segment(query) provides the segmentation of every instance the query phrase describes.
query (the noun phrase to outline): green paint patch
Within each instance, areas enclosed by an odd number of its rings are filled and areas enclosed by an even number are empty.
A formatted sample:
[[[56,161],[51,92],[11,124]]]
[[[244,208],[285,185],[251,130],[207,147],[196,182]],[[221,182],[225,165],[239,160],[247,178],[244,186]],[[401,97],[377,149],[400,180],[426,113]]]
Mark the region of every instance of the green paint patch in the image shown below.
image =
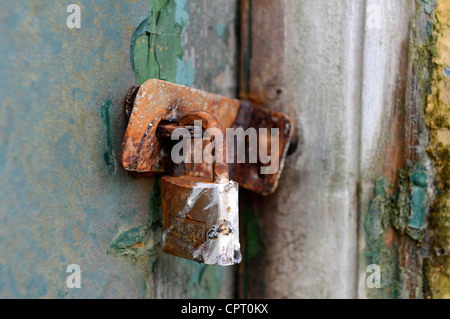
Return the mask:
[[[161,178],[156,176],[155,180],[154,187],[150,195],[149,204],[149,219],[148,224],[133,228],[120,234],[110,245],[110,252],[117,256],[124,256],[128,258],[133,262],[136,262],[139,258],[152,257],[152,263],[156,260],[157,252],[156,248],[161,244],[161,223],[162,219],[161,196]]]
[[[122,233],[112,242],[108,251],[117,256],[124,256],[128,258],[133,262],[135,262],[140,258],[146,257],[150,257],[156,255],[156,251],[154,245],[153,237],[153,233],[148,225],[143,225],[145,226],[136,227]]]
[[[423,2],[423,7],[426,13],[430,15],[433,11],[435,6],[433,2],[430,0],[421,0],[422,4]]]
[[[188,23],[189,18],[186,5],[187,5],[187,1],[185,0],[177,0],[176,4],[175,21],[175,22],[181,26],[186,26]]]
[[[116,170],[116,166],[112,143],[111,129],[110,124],[110,110],[113,103],[109,100],[104,100],[102,104],[101,111],[101,116],[103,123],[106,141],[105,150],[103,158],[108,170],[110,175],[114,174]]]
[[[369,212],[366,219],[364,227],[367,235],[366,248],[365,254],[367,259],[368,264],[376,264],[380,266],[381,272],[381,288],[368,290],[369,297],[374,298],[395,298],[397,293],[396,284],[399,271],[396,255],[396,248],[388,246],[385,241],[386,236],[390,223],[390,216],[392,201],[387,190],[389,185],[386,177],[382,176],[376,182],[375,192],[376,194],[369,206]]]
[[[426,172],[421,165],[417,165],[416,169],[411,178],[412,187],[411,202],[411,215],[409,219],[409,226],[414,229],[420,229],[424,226],[425,222],[426,210],[426,197],[428,185],[428,178]]]
[[[389,224],[400,234],[405,234],[416,240],[420,240],[421,230],[424,228],[426,219],[428,206],[429,206],[427,193],[428,185],[428,177],[427,173],[422,164],[418,163],[411,168],[400,171],[398,185],[388,185],[386,177],[381,177],[377,180],[375,192],[376,196],[371,204],[378,206],[379,201],[382,205],[383,215],[377,216],[383,219],[383,229],[386,229],[386,225]],[[388,188],[395,190],[388,193]],[[366,219],[366,223],[372,222]],[[371,232],[373,234],[373,224]]]
[[[177,81],[178,61],[182,56],[181,36],[184,27],[187,23],[188,17],[185,8],[185,1],[163,0],[149,0],[150,10],[149,17],[143,21],[133,33],[130,53],[132,66],[137,79],[138,84],[142,84],[149,79],[155,78],[171,82]]]
[[[133,33],[131,40],[130,56],[132,68],[135,74],[137,81],[139,85],[143,84],[147,79],[151,78],[151,74],[155,72],[149,65],[149,49],[148,45],[149,37],[149,33],[148,18],[146,18],[136,29]]]
[[[217,25],[215,29],[216,30],[216,34],[220,37],[222,37],[224,33],[225,29],[225,23],[221,23]]]
[[[377,179],[375,189],[375,196],[371,201],[364,226],[367,237],[365,254],[368,264],[378,264],[381,269],[381,289],[368,289],[368,295],[372,298],[396,298],[406,295],[406,283],[408,279],[405,271],[399,263],[399,258],[402,254],[400,245],[394,238],[396,234],[401,236],[406,235],[417,241],[422,240],[428,204],[427,192],[428,184],[428,179],[426,171],[421,164],[419,162],[411,168],[403,171],[400,174],[398,185],[389,185],[387,177],[382,176]],[[421,280],[421,274],[418,279]]]
[[[189,60],[185,63],[182,58],[178,58],[177,61],[177,66],[176,83],[187,86],[193,86],[194,81],[195,77],[195,70],[192,64],[192,60]]]

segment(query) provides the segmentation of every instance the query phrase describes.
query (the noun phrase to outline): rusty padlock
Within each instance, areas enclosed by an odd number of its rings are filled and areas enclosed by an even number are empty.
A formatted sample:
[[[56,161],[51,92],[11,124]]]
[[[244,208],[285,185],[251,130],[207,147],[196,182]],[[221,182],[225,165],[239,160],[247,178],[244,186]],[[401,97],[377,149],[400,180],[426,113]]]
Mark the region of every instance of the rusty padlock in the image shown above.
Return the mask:
[[[226,163],[226,148],[223,137],[223,131],[220,124],[213,115],[204,111],[190,112],[178,121],[178,126],[193,125],[195,120],[201,120],[203,129],[216,128],[222,132],[222,138],[215,136],[215,153],[221,152],[223,161],[217,163],[217,155],[213,164],[213,180],[189,176],[163,176],[162,181],[162,208],[164,224],[163,237],[163,251],[176,256],[207,264],[225,266],[239,263],[242,259],[240,251],[239,234],[238,186],[236,182],[229,180],[228,167]]]

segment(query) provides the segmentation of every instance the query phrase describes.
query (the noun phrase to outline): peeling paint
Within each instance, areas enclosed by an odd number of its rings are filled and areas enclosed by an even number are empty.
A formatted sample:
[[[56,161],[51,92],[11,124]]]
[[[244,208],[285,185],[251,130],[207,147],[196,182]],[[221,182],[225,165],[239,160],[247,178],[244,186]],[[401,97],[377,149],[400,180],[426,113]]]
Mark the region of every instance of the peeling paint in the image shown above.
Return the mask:
[[[217,25],[215,29],[217,35],[221,37],[222,36],[223,36],[225,29],[225,24],[223,23],[221,23]]]
[[[185,63],[183,59],[178,58],[177,61],[177,66],[176,83],[183,85],[192,87],[194,83],[195,77],[195,70],[193,66],[192,60],[189,60]]]
[[[380,266],[381,272],[381,288],[368,291],[369,297],[374,298],[396,298],[397,294],[397,281],[399,270],[397,262],[396,249],[390,239],[387,242],[387,234],[393,232],[390,222],[390,215],[391,199],[388,194],[388,183],[386,177],[381,177],[377,180],[375,190],[376,194],[375,198],[371,201],[365,224],[365,229],[367,236],[367,245],[365,254],[369,264],[376,264]]]
[[[449,78],[445,76],[447,68],[450,63],[450,2],[442,0],[438,0],[438,5],[435,12],[433,28],[434,32],[432,35],[435,42],[430,50],[433,54],[432,61],[434,67],[427,110],[426,109],[427,125],[430,132],[430,139],[427,151],[434,164],[436,176],[435,186],[436,190],[436,198],[432,206],[430,217],[430,235],[432,242],[431,253],[425,261],[425,270],[427,285],[427,295],[431,298],[445,298],[450,299],[450,183],[450,104]]]
[[[425,218],[428,211],[429,202],[428,191],[428,177],[422,165],[418,163],[408,169],[401,171],[397,186],[389,183],[387,176],[382,176],[377,179],[375,189],[375,195],[370,204],[364,227],[367,235],[366,257],[368,264],[378,264],[381,269],[381,289],[368,289],[368,296],[372,298],[409,298],[410,294],[408,286],[410,278],[406,275],[407,271],[402,263],[400,263],[400,258],[410,258],[405,250],[405,242],[418,241],[418,243],[423,240],[425,227]],[[418,291],[414,295],[419,298],[423,293],[421,289],[422,273],[416,274]],[[402,236],[409,236],[410,239],[402,239]]]
[[[415,171],[411,177],[412,188],[411,199],[411,214],[409,220],[409,226],[414,229],[420,230],[424,226],[425,222],[426,212],[427,208],[426,201],[426,197],[428,186],[428,177],[425,170],[418,164]]]
[[[366,227],[367,241],[367,255],[368,261],[384,260],[382,268],[390,273],[390,286],[383,286],[386,291],[366,289],[367,296],[375,298],[422,298],[427,295],[426,264],[432,249],[430,244],[433,239],[431,234],[433,209],[432,204],[437,192],[435,180],[435,172],[428,147],[433,134],[429,129],[429,104],[427,108],[427,95],[430,91],[431,75],[433,68],[433,58],[435,54],[434,11],[437,1],[433,0],[417,0],[410,25],[410,38],[401,45],[408,49],[402,57],[395,97],[395,114],[398,118],[393,125],[388,125],[388,136],[393,153],[388,152],[382,153],[384,181],[387,185],[382,195],[377,191],[375,197],[371,202],[366,222],[372,227]],[[381,231],[375,225],[383,225]],[[377,214],[377,210],[382,210],[383,214]],[[403,74],[407,74],[406,80]]]
[[[182,54],[181,41],[182,30],[188,20],[186,11],[182,9],[182,3],[178,3],[174,0],[155,0],[149,1],[150,9],[150,16],[142,22],[133,34],[132,38],[130,54],[134,72],[135,72],[138,84],[142,84],[149,79],[155,78],[171,82],[176,81],[177,71],[177,63]]]

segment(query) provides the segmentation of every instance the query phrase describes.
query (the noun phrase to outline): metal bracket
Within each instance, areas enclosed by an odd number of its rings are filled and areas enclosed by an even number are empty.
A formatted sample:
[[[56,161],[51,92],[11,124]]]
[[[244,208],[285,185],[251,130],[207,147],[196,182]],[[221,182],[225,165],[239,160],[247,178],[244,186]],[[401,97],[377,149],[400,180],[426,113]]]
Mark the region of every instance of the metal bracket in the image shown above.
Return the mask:
[[[273,174],[260,174],[260,168],[267,165],[260,163],[248,163],[248,157],[245,163],[236,163],[237,159],[233,163],[229,163],[230,173],[230,178],[239,183],[240,186],[262,195],[269,195],[276,190],[280,176],[284,166],[284,162],[291,138],[292,130],[290,119],[282,113],[271,111],[248,101],[233,99],[191,88],[159,80],[153,79],[146,82],[141,87],[133,87],[128,94],[126,101],[125,111],[129,119],[120,155],[120,163],[127,170],[137,175],[152,175],[170,172],[172,164],[169,153],[164,146],[164,139],[160,138],[166,129],[161,129],[162,123],[173,122],[190,112],[204,110],[214,115],[224,128],[241,128],[245,131],[249,128],[267,128],[270,133],[270,128],[278,128],[279,135],[275,136],[267,135],[267,141],[262,141],[258,134],[258,145],[264,142],[271,146],[278,142],[278,150],[279,170]],[[186,168],[186,175],[209,178],[211,170],[207,165],[193,164],[191,168]]]

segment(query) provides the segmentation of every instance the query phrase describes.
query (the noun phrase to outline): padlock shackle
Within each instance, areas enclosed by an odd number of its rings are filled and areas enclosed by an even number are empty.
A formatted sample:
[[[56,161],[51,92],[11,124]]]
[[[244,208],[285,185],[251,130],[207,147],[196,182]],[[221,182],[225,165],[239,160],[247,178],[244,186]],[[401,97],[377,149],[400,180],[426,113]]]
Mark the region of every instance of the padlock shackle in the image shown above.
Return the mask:
[[[215,155],[217,151],[218,152],[222,153],[221,162],[216,161],[217,157],[216,155],[213,164],[213,179],[214,183],[225,183],[229,182],[229,169],[226,160],[227,156],[226,151],[226,145],[224,137],[224,132],[222,127],[219,121],[211,113],[204,111],[195,111],[184,115],[181,117],[178,123],[179,126],[194,125],[194,121],[201,121],[203,129],[208,130],[206,129],[214,128],[219,129],[222,133],[220,137],[215,136],[211,136],[211,142],[215,140]]]

